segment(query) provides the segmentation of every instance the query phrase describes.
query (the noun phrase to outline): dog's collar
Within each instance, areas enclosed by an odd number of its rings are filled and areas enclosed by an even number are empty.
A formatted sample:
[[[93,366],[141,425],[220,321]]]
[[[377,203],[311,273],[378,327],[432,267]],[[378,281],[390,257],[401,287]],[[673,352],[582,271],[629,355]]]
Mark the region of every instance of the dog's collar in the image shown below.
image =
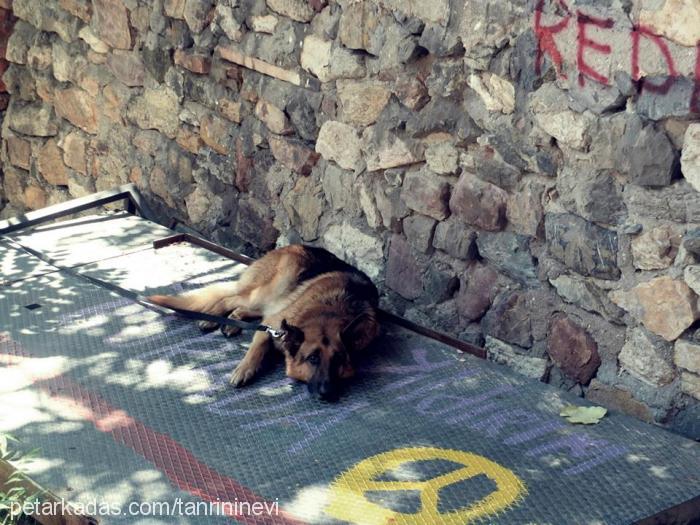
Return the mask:
[[[282,330],[276,330],[269,326],[264,326],[266,332],[272,337],[278,339],[276,338],[281,338],[285,336],[286,332]]]

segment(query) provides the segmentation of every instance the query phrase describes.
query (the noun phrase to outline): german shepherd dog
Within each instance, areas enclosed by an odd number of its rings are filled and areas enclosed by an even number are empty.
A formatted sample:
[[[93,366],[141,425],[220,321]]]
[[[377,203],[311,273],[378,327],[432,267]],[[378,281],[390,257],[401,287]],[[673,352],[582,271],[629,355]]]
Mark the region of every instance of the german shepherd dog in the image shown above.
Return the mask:
[[[352,356],[367,347],[380,331],[377,316],[378,294],[377,289],[367,275],[323,249],[299,245],[292,245],[271,251],[248,267],[237,282],[225,285],[216,285],[180,296],[151,295],[150,300],[158,304],[242,320],[262,317],[262,323],[282,333],[281,337],[273,338],[268,332],[256,332],[248,352],[233,372],[230,382],[235,388],[248,384],[258,375],[267,359],[276,350],[284,355],[287,376],[306,383],[310,392],[322,399],[332,400],[337,397],[340,381],[354,376]],[[237,335],[242,329],[223,325],[220,330],[227,336]],[[199,326],[204,330],[215,330],[218,324],[200,320]]]

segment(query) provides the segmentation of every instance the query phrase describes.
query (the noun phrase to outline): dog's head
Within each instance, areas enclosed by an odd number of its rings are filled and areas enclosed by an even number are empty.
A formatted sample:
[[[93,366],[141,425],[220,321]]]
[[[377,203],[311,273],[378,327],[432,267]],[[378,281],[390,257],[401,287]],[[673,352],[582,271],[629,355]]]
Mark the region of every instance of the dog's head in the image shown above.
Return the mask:
[[[362,314],[349,322],[330,318],[315,319],[301,327],[294,326],[283,320],[281,326],[284,335],[281,341],[281,346],[285,353],[286,372],[287,376],[307,383],[310,392],[325,400],[333,400],[337,398],[340,382],[353,376],[354,372],[352,361],[352,355],[355,350],[364,348],[378,334],[378,324],[371,314]]]

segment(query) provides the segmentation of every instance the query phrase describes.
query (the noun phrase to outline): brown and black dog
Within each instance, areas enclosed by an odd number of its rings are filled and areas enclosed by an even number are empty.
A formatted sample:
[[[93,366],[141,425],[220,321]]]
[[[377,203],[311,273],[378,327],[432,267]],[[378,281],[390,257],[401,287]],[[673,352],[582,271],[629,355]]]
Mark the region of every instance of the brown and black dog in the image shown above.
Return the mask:
[[[262,317],[262,323],[284,334],[275,339],[267,332],[256,332],[249,350],[241,362],[233,372],[230,382],[237,387],[247,384],[258,374],[270,353],[274,350],[284,353],[287,376],[307,383],[310,392],[324,399],[336,398],[340,381],[354,375],[352,356],[367,347],[380,331],[377,316],[378,291],[367,275],[323,249],[299,245],[292,245],[272,251],[246,268],[238,281],[229,285],[208,287],[182,296],[151,296],[150,300],[158,304],[243,320]],[[241,329],[222,325],[222,331],[226,336],[236,335]],[[205,330],[215,329],[218,325],[200,321],[200,327]]]

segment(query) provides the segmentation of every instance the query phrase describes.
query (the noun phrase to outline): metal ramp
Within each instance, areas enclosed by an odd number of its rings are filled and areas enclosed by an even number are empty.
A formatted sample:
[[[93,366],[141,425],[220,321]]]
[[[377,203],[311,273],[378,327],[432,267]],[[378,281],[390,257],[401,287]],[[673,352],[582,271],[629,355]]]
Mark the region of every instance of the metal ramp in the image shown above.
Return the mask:
[[[405,329],[390,326],[363,363],[357,378],[337,404],[326,404],[310,398],[303,387],[274,372],[246,389],[233,390],[226,385],[229,373],[245,352],[248,336],[228,340],[218,333],[202,334],[191,321],[159,315],[23,252],[12,241],[44,253],[59,264],[139,292],[179,291],[234,277],[244,266],[187,242],[154,249],[151,242],[171,234],[170,230],[123,212],[38,227],[23,233],[8,234],[0,243],[0,335],[0,430],[16,434],[28,447],[40,449],[40,457],[30,474],[35,481],[74,504],[102,503],[102,508],[87,507],[100,523],[316,523],[397,524],[629,524],[658,516],[648,524],[700,519],[700,444],[614,412],[594,427],[571,426],[557,415],[562,405],[584,401]]]

